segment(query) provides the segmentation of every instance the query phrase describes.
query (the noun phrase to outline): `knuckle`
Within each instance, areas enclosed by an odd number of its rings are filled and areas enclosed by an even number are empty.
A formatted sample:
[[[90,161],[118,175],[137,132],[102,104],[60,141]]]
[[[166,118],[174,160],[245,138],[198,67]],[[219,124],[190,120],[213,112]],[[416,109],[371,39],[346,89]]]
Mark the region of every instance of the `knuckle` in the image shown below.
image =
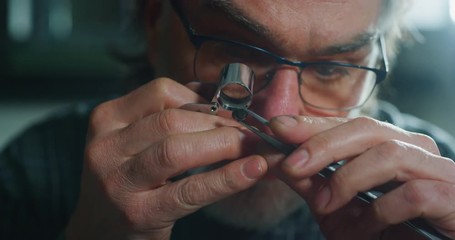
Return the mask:
[[[374,201],[372,204],[372,209],[375,219],[377,219],[377,221],[384,223],[389,224],[393,223],[391,219],[388,218],[384,211],[384,208],[386,208],[381,201]]]
[[[230,172],[228,168],[225,168],[221,170],[220,176],[220,180],[213,183],[213,189],[219,193],[217,194],[221,194],[229,192],[234,192],[240,189],[241,187],[238,181],[234,181],[239,178],[237,178]]]
[[[187,178],[180,182],[179,187],[175,195],[175,203],[179,209],[190,211],[197,209],[216,199],[229,195],[242,189],[242,186],[233,173],[226,168],[221,168],[217,174],[217,177],[213,178],[209,181],[201,175],[195,177],[191,179]]]
[[[351,187],[357,185],[351,181],[354,179],[350,176],[353,176],[347,168],[345,168],[341,167],[339,170],[335,171],[335,173],[331,176],[330,181],[331,189],[333,189],[339,193],[343,197],[348,197],[353,194],[357,193],[357,190]]]
[[[402,190],[404,200],[410,205],[419,209],[423,210],[428,204],[434,196],[433,194],[428,194],[428,192],[426,191],[424,186],[421,181],[411,181],[404,184]]]
[[[198,202],[196,197],[194,196],[198,194],[203,194],[207,192],[203,190],[204,188],[203,184],[199,181],[192,181],[185,179],[185,180],[181,182],[180,187],[176,193],[175,196],[175,203],[178,209],[184,210],[185,211],[189,211],[194,210],[198,208],[202,205],[202,202]],[[201,199],[203,198],[198,198]]]
[[[419,133],[413,133],[413,136],[421,143],[420,145],[431,152],[439,155],[439,149],[434,139],[427,135]]]
[[[179,111],[175,109],[168,109],[157,113],[157,119],[159,128],[160,128],[168,132],[169,132],[179,127],[179,123],[180,117]]]
[[[162,192],[154,195],[146,200],[146,205],[151,207],[137,209],[143,214],[139,216],[147,220],[139,223],[146,224],[150,224],[151,219],[154,225],[159,228],[167,227],[173,224],[178,218],[178,210],[172,199],[175,198],[175,194],[169,195],[165,194]],[[173,191],[169,191],[173,193]],[[168,197],[171,196],[171,198]]]
[[[172,91],[171,87],[173,83],[174,84],[176,83],[172,80],[168,78],[164,77],[159,77],[161,78],[157,78],[150,82],[146,84],[145,89],[143,89],[149,93],[149,94],[153,94],[154,98],[161,98],[170,94],[172,95]]]
[[[370,117],[363,116],[361,117],[355,118],[353,121],[354,124],[361,127],[365,128],[365,130],[367,130],[372,129],[377,127],[382,124],[378,121]]]
[[[170,169],[175,167],[178,160],[180,156],[180,152],[181,148],[177,147],[176,146],[175,142],[176,142],[173,137],[167,137],[160,142],[156,148],[155,153],[155,157],[157,162],[159,166],[159,168]]]
[[[317,135],[312,138],[311,143],[312,146],[308,147],[311,149],[314,149],[314,151],[318,151],[319,150],[324,151],[331,148],[331,139],[328,137],[324,135]]]
[[[89,119],[89,127],[92,131],[96,132],[99,127],[104,125],[106,119],[111,118],[112,114],[113,114],[111,109],[112,109],[111,105],[114,100],[110,100],[112,101],[104,102],[97,106],[91,111]]]
[[[397,140],[392,140],[384,142],[377,147],[375,149],[380,157],[382,157],[381,161],[385,161],[395,159],[400,156],[400,155],[404,149],[405,151],[407,148],[405,144]]]
[[[349,182],[349,175],[350,175],[346,169],[342,167],[332,175],[331,180],[330,179],[332,185],[339,186],[350,186]]]
[[[434,199],[442,200],[444,201],[437,201],[440,202],[446,202],[448,206],[449,205],[454,205],[453,201],[452,201],[454,193],[452,192],[453,190],[453,185],[449,184],[435,184],[437,185],[432,188],[435,192],[434,196],[436,196],[438,197]]]
[[[226,149],[231,152],[236,152],[240,150],[242,146],[238,140],[241,138],[239,131],[237,129],[230,127],[223,127],[220,129],[222,132],[222,134],[218,134],[216,135],[217,139],[218,140],[213,142],[217,144],[218,144],[218,149],[228,148]]]
[[[434,140],[434,139],[427,135],[419,133],[413,133],[415,137],[419,139],[419,141],[420,141],[430,146],[431,145],[436,146],[436,144]]]
[[[454,205],[452,200],[454,195],[453,190],[453,185],[449,184],[444,184],[437,182],[430,182],[423,180],[416,180],[405,183],[403,187],[403,197],[409,204],[417,209],[419,215],[424,214],[430,210],[436,205],[452,206]]]
[[[169,78],[165,77],[159,77],[150,82],[149,85],[152,88],[160,90],[164,90],[168,89],[170,85],[174,83],[174,81]]]

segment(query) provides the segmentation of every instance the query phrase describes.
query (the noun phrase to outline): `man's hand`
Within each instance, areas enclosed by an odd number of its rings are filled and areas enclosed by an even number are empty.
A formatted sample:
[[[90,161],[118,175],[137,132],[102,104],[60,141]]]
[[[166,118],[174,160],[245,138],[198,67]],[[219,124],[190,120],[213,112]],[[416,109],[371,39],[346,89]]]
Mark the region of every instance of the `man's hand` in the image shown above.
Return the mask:
[[[204,206],[252,186],[268,170],[265,160],[259,156],[246,156],[242,147],[245,137],[236,122],[226,118],[188,111],[176,108],[187,103],[204,101],[199,95],[185,87],[169,79],[157,79],[125,96],[105,103],[97,107],[92,113],[86,150],[80,197],[76,211],[67,228],[66,234],[68,239],[168,239],[175,221],[195,211]],[[235,160],[219,168],[174,181],[170,180],[190,169],[210,165],[225,160]]]
[[[408,132],[386,123],[363,117],[351,120],[336,118],[322,118],[281,116],[271,119],[270,126],[276,136],[286,142],[294,144],[301,144],[296,151],[282,161],[278,159],[268,159],[277,175],[287,183],[307,201],[318,220],[322,230],[328,239],[418,239],[417,236],[401,238],[399,237],[413,233],[395,225],[410,219],[421,217],[425,219],[437,229],[451,237],[455,237],[455,165],[452,160],[440,156],[437,146],[432,139],[421,134]],[[376,187],[383,187],[387,184],[393,183],[394,187],[387,193],[369,205],[355,199],[358,192],[366,191]],[[342,160],[346,160],[344,165],[328,179],[321,178],[316,174],[328,165]]]

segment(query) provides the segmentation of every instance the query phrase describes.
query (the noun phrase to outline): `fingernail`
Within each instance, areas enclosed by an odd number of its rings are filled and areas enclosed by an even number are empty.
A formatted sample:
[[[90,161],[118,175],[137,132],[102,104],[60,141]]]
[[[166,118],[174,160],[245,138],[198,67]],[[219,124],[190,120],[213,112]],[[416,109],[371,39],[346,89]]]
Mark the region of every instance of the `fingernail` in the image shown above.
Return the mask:
[[[252,159],[242,164],[241,168],[243,175],[250,179],[254,180],[257,179],[263,175],[263,170],[259,159]]]
[[[321,188],[317,194],[315,200],[316,207],[318,210],[322,210],[327,206],[330,201],[331,197],[331,192],[329,187],[328,186],[324,186],[326,187]]]
[[[282,115],[284,116],[279,116],[275,118],[276,121],[287,127],[293,127],[297,126],[298,123],[294,116],[290,116]]]
[[[295,169],[299,169],[303,168],[306,163],[308,162],[309,158],[309,152],[304,149],[300,149],[290,155],[284,162],[284,163],[288,168]]]

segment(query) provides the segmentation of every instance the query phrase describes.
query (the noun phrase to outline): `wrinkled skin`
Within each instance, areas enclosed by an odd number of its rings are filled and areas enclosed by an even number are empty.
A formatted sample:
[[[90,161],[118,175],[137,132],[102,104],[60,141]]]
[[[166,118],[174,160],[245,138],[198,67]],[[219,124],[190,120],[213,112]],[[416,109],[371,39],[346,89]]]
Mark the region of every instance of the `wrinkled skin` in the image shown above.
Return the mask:
[[[271,120],[270,131],[285,142],[300,145],[297,151],[286,157],[263,145],[258,139],[227,116],[215,116],[185,110],[180,107],[188,103],[206,103],[210,95],[196,84],[185,85],[194,79],[191,72],[194,49],[188,40],[177,18],[174,14],[168,21],[173,30],[163,37],[171,40],[172,48],[164,46],[156,35],[160,33],[161,21],[149,25],[150,60],[153,65],[166,58],[170,63],[157,70],[172,77],[156,79],[123,97],[101,104],[92,113],[87,143],[79,204],[66,230],[67,239],[169,239],[173,225],[179,219],[201,208],[254,187],[259,182],[283,181],[307,202],[328,239],[419,239],[413,233],[394,225],[407,219],[422,217],[451,237],[455,237],[455,205],[451,203],[455,196],[455,166],[451,160],[441,157],[433,140],[426,136],[409,132],[369,118],[346,118],[348,112],[330,116],[304,106],[296,89],[298,84],[294,68],[286,67],[278,69],[268,87],[256,95],[252,109],[259,114]],[[248,18],[267,26],[269,34],[259,35],[247,30],[220,11],[207,12],[201,1],[182,1],[183,7],[194,27],[200,32],[242,41],[265,48],[293,60],[338,60],[365,54],[363,50],[335,55],[324,55],[322,50],[330,46],[347,43],[361,33],[375,29],[381,1],[326,1],[292,0],[284,2],[235,0],[231,3]],[[391,181],[398,182],[396,188],[368,206],[353,200],[357,192],[367,190]],[[326,164],[347,159],[345,165],[327,181],[315,176]],[[222,167],[172,181],[172,178],[190,169],[223,162]]]
[[[297,150],[282,162],[278,156],[268,159],[272,166],[278,162],[276,169],[277,174],[306,200],[317,217],[322,229],[329,239],[364,239],[375,238],[371,233],[380,232],[392,224],[396,224],[412,218],[423,217],[439,229],[453,237],[453,210],[451,202],[454,196],[453,187],[455,176],[453,160],[439,156],[439,152],[432,139],[424,135],[407,132],[385,123],[380,123],[372,119],[363,117],[351,120],[335,118],[319,118],[280,116],[270,121],[273,132],[285,141],[291,143],[302,143]],[[398,186],[368,206],[354,198],[357,193],[382,185],[389,182],[399,182]],[[345,165],[333,174],[329,180],[309,176],[313,176],[325,166],[341,159],[348,159]],[[417,236],[410,237],[410,232],[402,227],[393,227],[382,233],[392,239],[418,239]],[[349,228],[352,224],[356,226],[355,231]],[[359,134],[345,134],[352,131]]]

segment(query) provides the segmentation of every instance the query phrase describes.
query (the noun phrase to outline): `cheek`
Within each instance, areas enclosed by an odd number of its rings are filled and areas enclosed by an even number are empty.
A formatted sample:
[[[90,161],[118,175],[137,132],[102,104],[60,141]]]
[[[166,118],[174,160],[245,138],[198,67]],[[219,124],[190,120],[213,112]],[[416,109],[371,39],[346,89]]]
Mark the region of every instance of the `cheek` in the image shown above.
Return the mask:
[[[193,58],[194,60],[195,49],[188,37],[186,32],[177,16],[174,14],[167,19],[167,22],[159,26],[158,35],[160,36],[156,42],[149,43],[149,55],[153,59],[152,64],[156,71],[156,77],[168,77],[184,84],[194,80],[193,73]]]
[[[190,41],[183,27],[178,19],[175,19],[171,27],[169,40],[170,44],[169,53],[169,76],[175,80],[181,83],[186,83],[194,80],[193,68],[193,64],[194,56],[196,51],[193,45]]]

